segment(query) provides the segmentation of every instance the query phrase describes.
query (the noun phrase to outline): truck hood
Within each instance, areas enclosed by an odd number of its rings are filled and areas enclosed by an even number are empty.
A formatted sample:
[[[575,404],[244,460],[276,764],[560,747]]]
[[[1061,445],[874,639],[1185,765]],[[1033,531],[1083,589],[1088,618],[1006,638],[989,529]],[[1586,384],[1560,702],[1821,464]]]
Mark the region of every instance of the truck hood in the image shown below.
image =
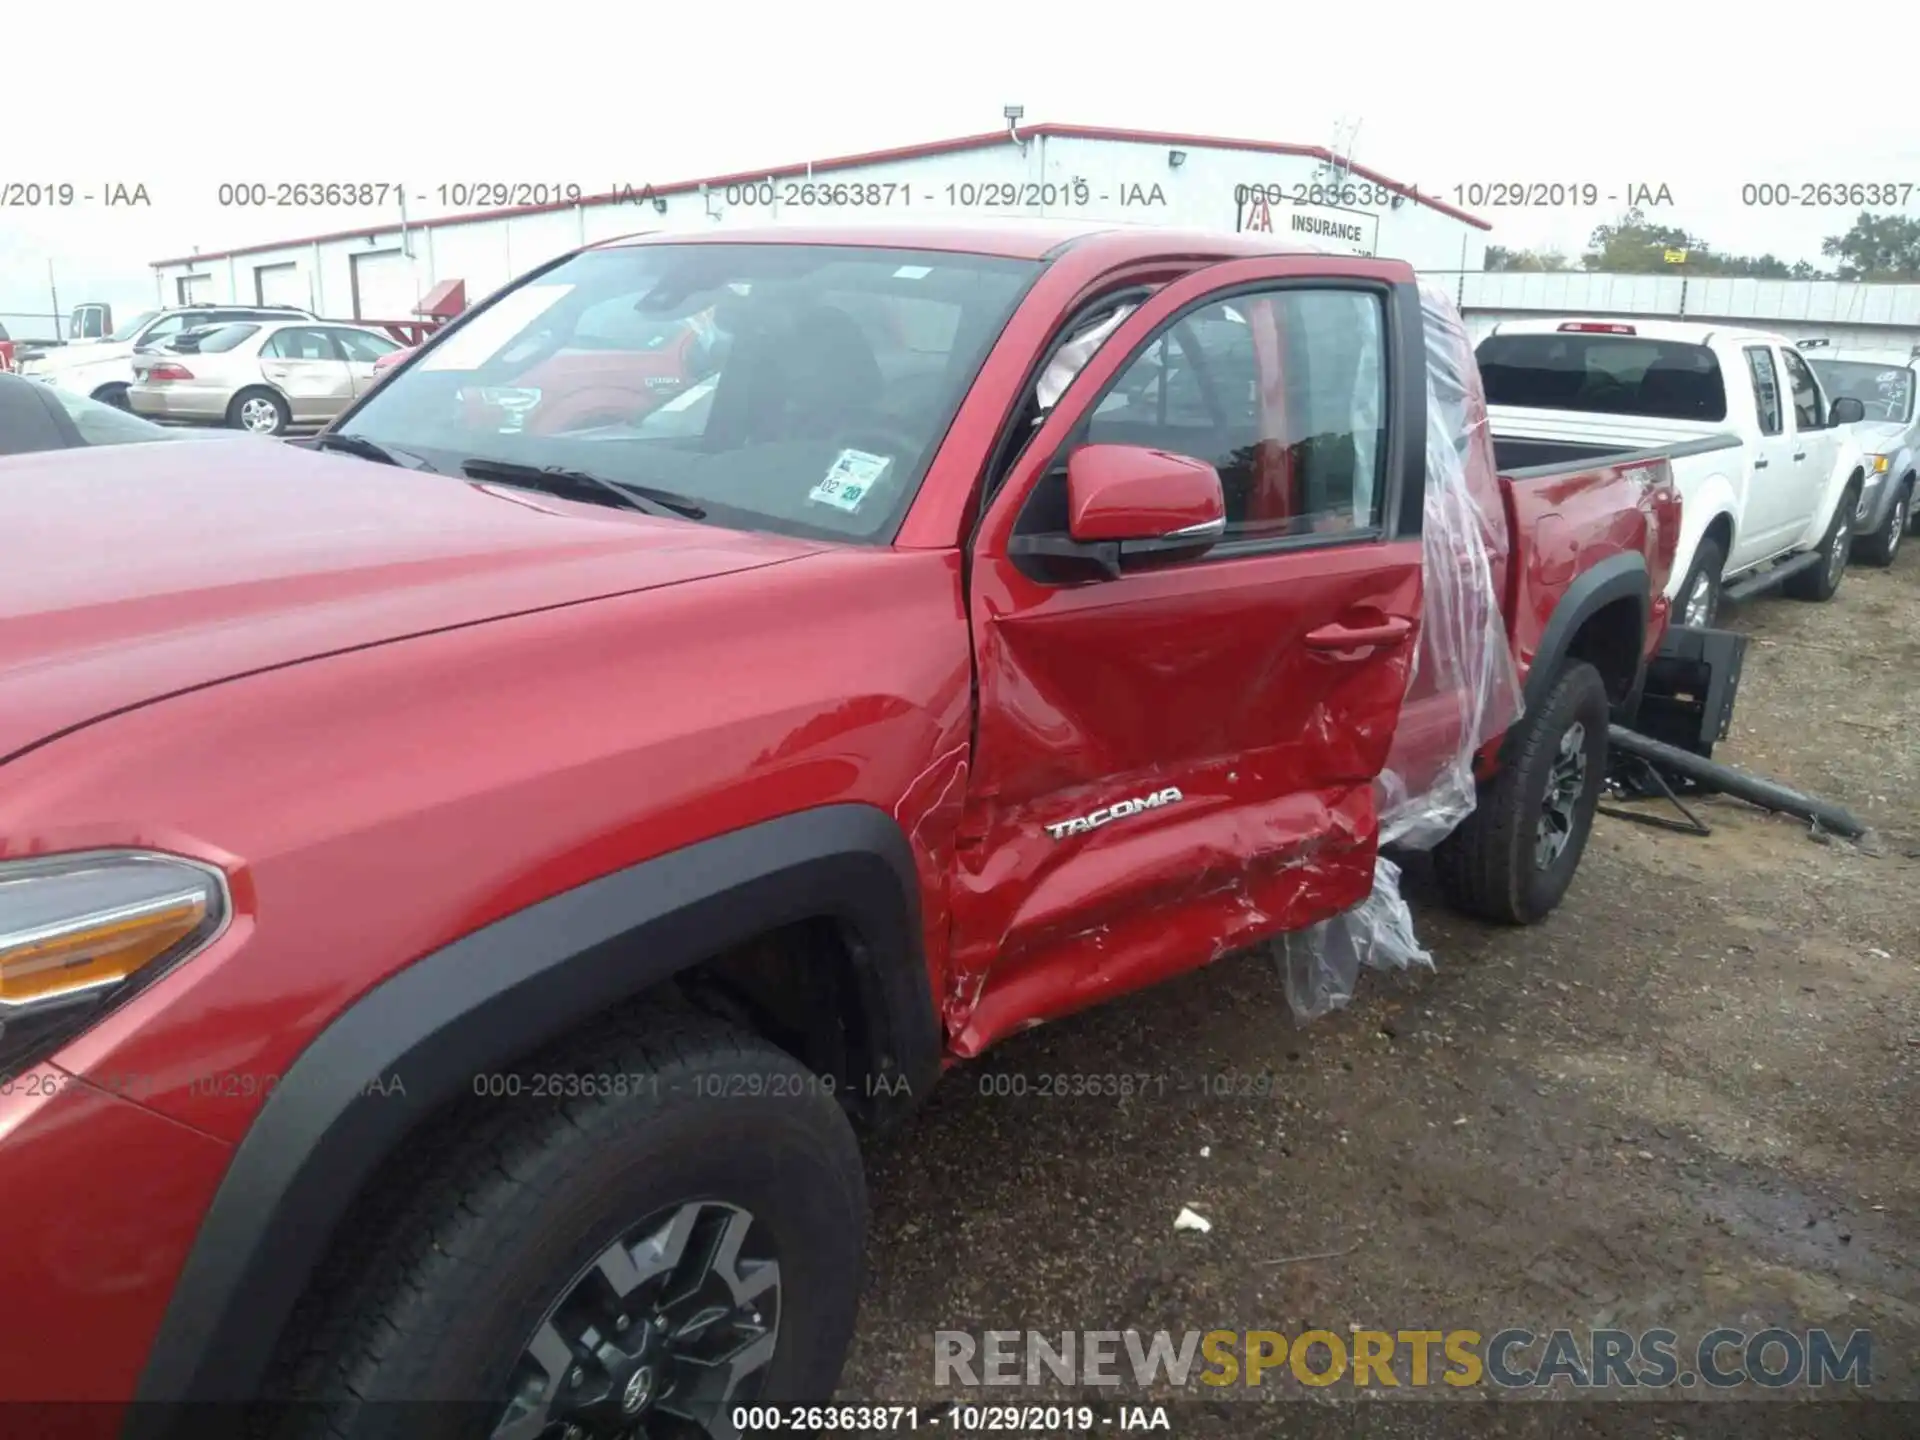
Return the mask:
[[[38,351],[30,358],[36,370],[59,371],[77,368],[89,364],[128,360],[134,353],[134,345],[130,342],[114,342],[97,341],[81,344],[67,344]]]
[[[0,761],[77,725],[175,693],[300,660],[480,621],[780,563],[820,551],[819,544],[616,510],[276,444],[100,447],[14,457],[0,473]]]
[[[1876,421],[1862,421],[1851,426],[1851,434],[1867,454],[1892,454],[1905,447],[1905,440],[1909,427],[1902,422]]]

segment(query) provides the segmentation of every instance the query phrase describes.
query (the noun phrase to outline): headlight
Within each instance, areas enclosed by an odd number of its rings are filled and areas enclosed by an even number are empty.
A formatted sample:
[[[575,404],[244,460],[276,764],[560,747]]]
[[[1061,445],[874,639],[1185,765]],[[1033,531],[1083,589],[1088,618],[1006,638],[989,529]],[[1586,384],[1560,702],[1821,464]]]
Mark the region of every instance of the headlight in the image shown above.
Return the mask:
[[[110,1006],[216,938],[231,911],[224,876],[211,867],[169,856],[113,850],[0,863],[0,1070],[36,1062]]]

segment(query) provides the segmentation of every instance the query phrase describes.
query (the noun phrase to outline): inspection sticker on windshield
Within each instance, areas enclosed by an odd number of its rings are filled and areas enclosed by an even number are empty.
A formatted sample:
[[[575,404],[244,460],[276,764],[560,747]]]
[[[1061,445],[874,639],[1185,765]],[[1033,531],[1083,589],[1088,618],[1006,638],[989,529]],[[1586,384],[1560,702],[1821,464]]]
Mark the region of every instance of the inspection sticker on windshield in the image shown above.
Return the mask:
[[[825,478],[810,491],[809,499],[829,504],[848,512],[855,512],[890,463],[891,458],[851,449],[841,450]]]

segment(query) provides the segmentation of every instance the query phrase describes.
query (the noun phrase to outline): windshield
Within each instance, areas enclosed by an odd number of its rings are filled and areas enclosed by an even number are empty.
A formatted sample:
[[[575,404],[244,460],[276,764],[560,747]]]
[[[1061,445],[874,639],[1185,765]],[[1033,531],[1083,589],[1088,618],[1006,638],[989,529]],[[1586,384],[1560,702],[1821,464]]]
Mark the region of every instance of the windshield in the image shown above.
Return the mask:
[[[713,523],[819,538],[884,543],[891,539],[980,363],[1041,266],[988,256],[844,246],[728,244],[640,245],[581,252],[461,318],[333,428],[419,457],[452,474],[474,459],[588,471],[601,478],[681,494],[707,510]]]
[[[146,311],[139,314],[116,329],[107,339],[113,342],[130,342],[140,330],[162,312],[158,311]]]
[[[1892,421],[1904,423],[1912,419],[1914,410],[1914,371],[1904,366],[1824,360],[1808,360],[1830,399],[1849,397],[1861,400],[1867,421]]]
[[[1727,412],[1724,386],[1715,354],[1704,346],[1606,334],[1558,333],[1491,335],[1475,351],[1489,405],[1563,410],[1614,415],[1702,421],[1724,421]]]

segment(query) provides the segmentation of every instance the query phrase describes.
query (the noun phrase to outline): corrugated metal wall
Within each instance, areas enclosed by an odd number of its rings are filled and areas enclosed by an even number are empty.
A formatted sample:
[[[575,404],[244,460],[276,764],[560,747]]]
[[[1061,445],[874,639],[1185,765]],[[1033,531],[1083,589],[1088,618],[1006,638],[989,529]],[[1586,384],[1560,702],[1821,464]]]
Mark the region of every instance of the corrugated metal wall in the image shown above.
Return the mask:
[[[1872,285],[1834,281],[1798,281],[1589,273],[1486,272],[1455,277],[1462,306],[1474,335],[1482,335],[1498,321],[1556,315],[1636,316],[1709,320],[1778,331],[1793,340],[1824,338],[1835,352],[1869,350],[1905,353],[1920,343],[1920,284]]]

